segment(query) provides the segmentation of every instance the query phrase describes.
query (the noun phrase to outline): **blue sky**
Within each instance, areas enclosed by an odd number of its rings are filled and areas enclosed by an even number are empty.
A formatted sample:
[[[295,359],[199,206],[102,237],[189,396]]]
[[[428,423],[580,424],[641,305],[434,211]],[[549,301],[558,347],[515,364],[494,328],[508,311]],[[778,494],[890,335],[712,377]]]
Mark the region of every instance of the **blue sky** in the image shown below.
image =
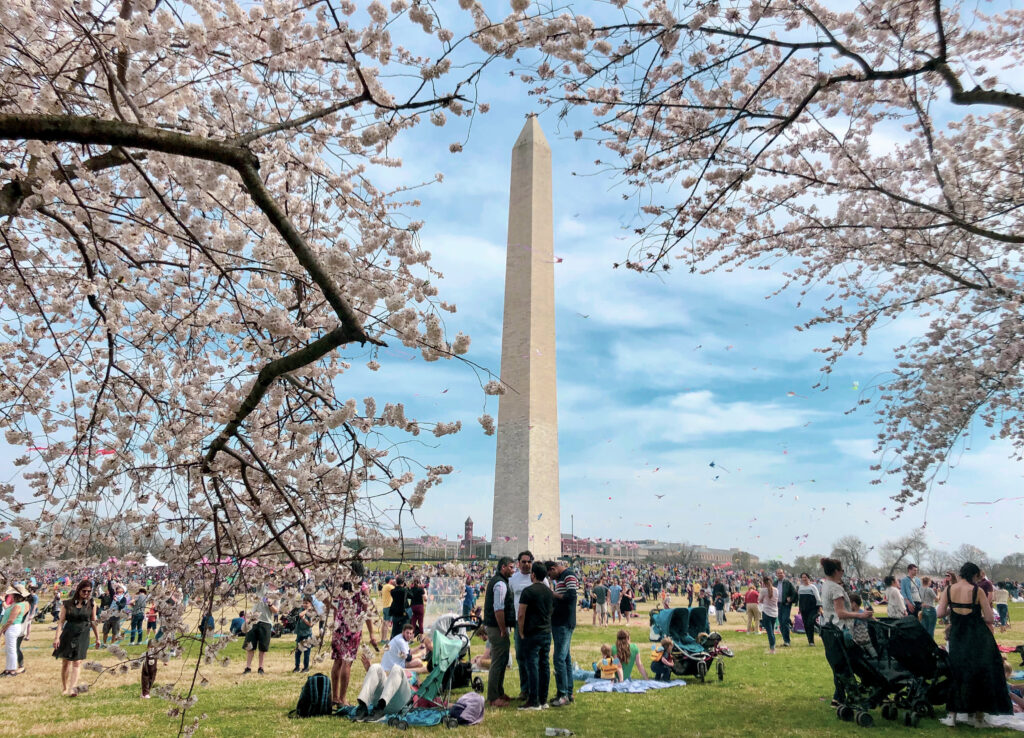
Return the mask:
[[[467,140],[463,121],[439,129],[425,123],[397,144],[404,168],[384,172],[391,185],[415,184],[443,171],[445,182],[415,191],[423,204],[412,216],[425,221],[421,242],[444,275],[439,298],[459,305],[457,314],[445,317],[450,337],[460,330],[474,338],[468,359],[499,374],[510,151],[528,112],[537,112],[553,152],[555,225],[557,358],[560,435],[561,528],[581,535],[623,539],[654,538],[745,549],[763,557],[790,559],[800,554],[827,553],[837,537],[855,533],[874,545],[926,523],[931,546],[950,550],[969,542],[998,557],[1024,548],[1018,535],[1021,502],[980,505],[963,504],[1014,495],[1024,471],[1003,443],[975,441],[929,500],[892,521],[894,485],[870,485],[875,433],[870,405],[846,415],[892,364],[891,347],[919,334],[924,324],[911,318],[878,332],[869,348],[844,360],[819,390],[821,358],[813,349],[828,344],[830,330],[794,331],[814,314],[814,294],[797,309],[795,294],[766,299],[782,282],[773,271],[746,271],[700,276],[678,268],[665,275],[641,275],[611,268],[627,254],[638,202],[624,199],[607,174],[595,174],[594,160],[610,156],[586,141],[573,141],[572,130],[590,125],[585,115],[561,123],[498,69],[478,89],[492,111],[476,117]],[[437,439],[426,433],[401,449],[422,463],[452,463],[457,471],[429,494],[416,519],[428,533],[455,537],[470,514],[479,533],[490,534],[495,438],[484,435],[475,419],[485,411],[497,416],[497,399],[481,392],[487,378],[457,360],[428,363],[400,346],[380,353],[381,370],[372,373],[358,362],[338,385],[339,396],[404,402],[410,418],[464,422],[462,433]],[[462,154],[447,151],[452,141],[465,142]],[[11,459],[19,452],[3,446],[0,458]],[[414,536],[421,531],[409,525],[404,534]],[[370,360],[369,352],[346,356]]]
[[[1014,528],[995,524],[999,516],[1020,516],[1020,502],[967,506],[962,503],[1011,496],[1024,471],[1000,444],[976,441],[932,496],[927,512],[921,504],[892,521],[894,485],[871,486],[875,428],[870,406],[846,415],[891,366],[891,347],[919,334],[924,324],[914,318],[887,326],[861,355],[848,357],[828,379],[820,375],[821,357],[813,349],[828,344],[831,330],[795,331],[813,315],[814,294],[797,309],[795,294],[766,299],[782,282],[779,273],[761,271],[692,275],[682,268],[657,277],[612,269],[634,241],[626,227],[636,217],[637,201],[625,201],[608,176],[594,173],[594,159],[610,156],[585,141],[573,141],[572,130],[590,124],[586,117],[561,123],[506,77],[492,75],[479,90],[492,112],[476,117],[463,153],[450,155],[446,145],[457,138],[458,128],[421,128],[402,144],[405,167],[391,175],[409,182],[444,171],[444,183],[421,190],[422,243],[444,275],[440,297],[458,304],[458,312],[446,320],[451,335],[462,329],[474,338],[468,359],[499,373],[510,151],[528,112],[537,112],[553,153],[556,274],[562,531],[569,531],[571,514],[577,535],[619,538],[654,538],[747,549],[765,558],[827,552],[837,537],[855,533],[874,545],[926,523],[931,546],[950,550],[969,542],[997,557],[1024,548]],[[422,459],[452,462],[458,471],[430,493],[416,520],[430,533],[455,537],[470,514],[479,533],[490,531],[495,440],[481,433],[475,419],[485,410],[497,416],[497,398],[484,398],[475,372],[456,362],[427,364],[400,350],[373,376],[345,375],[358,399],[360,388],[404,387],[410,418],[463,421],[464,432],[406,452]],[[825,378],[828,389],[811,389]]]

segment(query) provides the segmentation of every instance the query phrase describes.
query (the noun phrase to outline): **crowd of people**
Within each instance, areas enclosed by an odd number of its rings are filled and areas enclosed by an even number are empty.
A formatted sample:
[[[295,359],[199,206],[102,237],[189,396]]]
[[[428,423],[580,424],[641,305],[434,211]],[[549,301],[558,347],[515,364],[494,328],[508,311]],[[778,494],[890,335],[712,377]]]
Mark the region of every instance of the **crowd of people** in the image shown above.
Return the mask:
[[[461,616],[475,618],[487,649],[473,663],[487,672],[486,701],[491,707],[530,710],[570,706],[574,701],[574,665],[570,653],[578,615],[589,609],[592,626],[621,625],[614,642],[603,645],[591,668],[596,677],[615,680],[672,678],[673,642],[653,642],[645,659],[627,630],[641,602],[657,608],[705,606],[719,627],[737,616],[748,633],[764,633],[770,654],[791,645],[793,633],[804,633],[808,646],[814,646],[817,627],[830,622],[849,634],[850,641],[871,648],[863,628],[877,612],[891,618],[914,616],[932,636],[941,619],[956,680],[949,710],[961,712],[1007,712],[1014,708],[991,629],[1008,627],[1009,599],[1022,596],[1019,582],[991,582],[973,563],[936,577],[922,576],[912,563],[901,577],[845,578],[841,562],[823,558],[820,573],[750,572],[736,568],[663,566],[638,562],[607,562],[582,567],[569,561],[539,561],[526,549],[515,558],[499,558],[491,571],[483,561],[469,565],[462,592]],[[284,622],[295,637],[293,672],[309,672],[311,652],[325,635],[330,646],[332,704],[347,706],[352,666],[359,658],[368,674],[354,706],[367,719],[416,693],[416,680],[431,669],[431,625],[424,616],[432,595],[429,577],[384,570],[367,573],[358,559],[350,564],[350,575],[337,582],[301,583],[298,604],[288,598],[287,588],[263,587],[259,592],[241,591],[251,604],[230,621],[229,634],[243,638],[246,673],[266,674],[265,656]],[[76,582],[54,570],[41,571],[24,583],[12,583],[5,593],[0,628],[5,647],[5,678],[25,673],[22,643],[49,618],[53,632],[53,656],[61,661],[62,694],[77,697],[81,669],[90,647],[118,649],[126,634],[128,645],[160,643],[165,618],[183,613],[190,594],[164,570],[113,571],[109,568],[88,571]],[[210,636],[219,627],[211,611],[200,613],[200,632]],[[156,670],[148,659],[143,671],[143,696],[148,696]],[[514,698],[506,690],[506,673],[515,651],[512,673]],[[837,705],[845,698],[837,677],[833,699]],[[444,615],[446,626],[461,614]]]

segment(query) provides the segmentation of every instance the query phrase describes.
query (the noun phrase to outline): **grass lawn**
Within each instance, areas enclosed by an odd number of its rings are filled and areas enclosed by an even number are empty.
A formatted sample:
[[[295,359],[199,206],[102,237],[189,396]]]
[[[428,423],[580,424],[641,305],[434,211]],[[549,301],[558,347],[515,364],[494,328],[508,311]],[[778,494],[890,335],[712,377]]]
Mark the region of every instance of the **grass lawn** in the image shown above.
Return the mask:
[[[627,738],[685,735],[734,737],[751,735],[846,736],[865,730],[839,721],[828,705],[833,684],[821,645],[809,648],[803,635],[794,635],[792,647],[769,656],[765,637],[731,632],[740,627],[742,615],[733,614],[722,632],[737,656],[727,662],[725,682],[710,681],[641,695],[587,694],[578,696],[576,706],[521,714],[514,709],[488,710],[483,725],[458,730],[478,737],[542,736],[546,726],[569,728],[580,736]],[[167,716],[170,704],[160,699],[140,700],[139,671],[114,676],[83,672],[91,691],[72,700],[60,697],[59,663],[51,658],[52,634],[48,624],[36,624],[32,637],[24,644],[27,672],[19,677],[0,680],[0,735],[53,735],[101,738],[174,735],[178,723]],[[353,724],[337,718],[287,719],[288,710],[293,708],[306,675],[292,674],[292,640],[288,636],[273,640],[266,676],[240,675],[245,658],[239,641],[226,648],[232,664],[203,668],[210,685],[196,688],[200,700],[195,712],[206,714],[197,735],[204,736],[379,736],[398,732],[382,725]],[[585,665],[597,659],[600,643],[613,643],[617,627],[591,627],[589,612],[582,614],[573,642],[573,658]],[[885,722],[877,712],[869,735],[947,734],[953,730],[926,719],[916,730]],[[176,681],[185,688],[193,675],[188,661],[175,660],[160,669],[157,685]],[[1005,645],[1024,644],[1024,604],[1011,606],[1012,631],[996,636]],[[646,614],[629,627],[633,640],[645,650],[647,641]],[[357,663],[348,699],[353,702],[364,673]],[[444,727],[408,731],[407,736],[444,735]],[[513,668],[506,677],[506,690],[517,693],[517,674]],[[113,657],[102,651],[90,651],[90,658],[114,664]],[[324,660],[310,670],[329,672],[330,661]],[[985,736],[1017,735],[1009,731],[986,730]],[[475,654],[483,647],[474,641]],[[960,733],[974,730],[961,726]]]

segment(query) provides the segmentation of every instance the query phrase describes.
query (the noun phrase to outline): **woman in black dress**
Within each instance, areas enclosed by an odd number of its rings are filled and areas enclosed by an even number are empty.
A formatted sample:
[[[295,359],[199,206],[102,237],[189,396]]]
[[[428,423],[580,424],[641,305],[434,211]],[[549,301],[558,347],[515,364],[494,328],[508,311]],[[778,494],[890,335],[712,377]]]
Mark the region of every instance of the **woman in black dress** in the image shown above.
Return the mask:
[[[951,676],[947,710],[955,717],[955,713],[973,713],[978,722],[982,721],[985,713],[996,714],[1012,713],[1001,655],[992,632],[994,614],[988,598],[977,586],[982,574],[978,566],[970,562],[961,566],[959,580],[944,590],[940,596],[936,614],[941,617],[949,613],[950,623],[948,648]]]
[[[77,697],[76,689],[82,663],[86,656],[89,644],[89,632],[90,626],[98,644],[100,639],[96,615],[95,603],[92,597],[92,582],[84,580],[77,585],[72,597],[63,603],[55,636],[53,656],[62,659],[61,677],[64,697]]]

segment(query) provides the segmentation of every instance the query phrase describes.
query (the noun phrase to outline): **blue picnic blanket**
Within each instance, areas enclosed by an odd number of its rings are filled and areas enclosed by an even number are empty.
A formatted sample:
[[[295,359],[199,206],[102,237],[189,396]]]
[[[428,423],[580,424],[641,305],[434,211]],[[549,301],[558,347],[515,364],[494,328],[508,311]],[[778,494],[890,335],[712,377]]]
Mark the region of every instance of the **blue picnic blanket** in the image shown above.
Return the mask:
[[[447,714],[447,710],[439,708],[413,708],[398,714],[385,714],[373,722],[385,722],[394,716],[406,721],[410,727],[430,727],[438,725]],[[346,717],[354,721],[356,706],[345,706],[337,709],[333,714],[338,717]]]
[[[585,684],[579,688],[578,693],[597,692],[607,692],[638,694],[651,690],[663,689],[672,687],[685,686],[686,682],[682,680],[676,680],[667,682],[654,680],[627,680],[623,682],[615,682],[608,680],[591,678],[587,680]]]

